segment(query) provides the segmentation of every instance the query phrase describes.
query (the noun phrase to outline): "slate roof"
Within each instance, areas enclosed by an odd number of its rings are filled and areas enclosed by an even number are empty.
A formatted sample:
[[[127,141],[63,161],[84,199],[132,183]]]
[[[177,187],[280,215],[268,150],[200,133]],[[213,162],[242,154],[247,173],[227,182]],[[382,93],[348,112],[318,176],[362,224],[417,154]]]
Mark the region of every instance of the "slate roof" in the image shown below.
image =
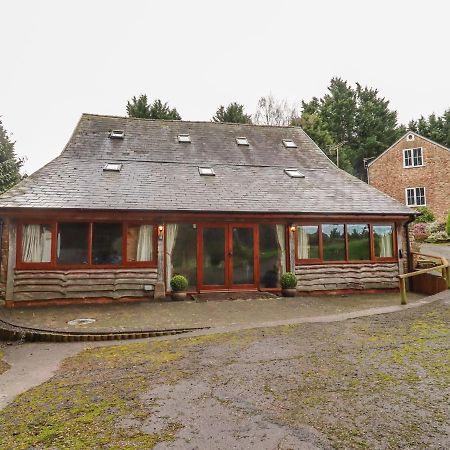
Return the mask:
[[[0,208],[54,208],[118,210],[285,213],[325,213],[412,214],[411,210],[374,188],[338,169],[299,127],[279,127],[203,122],[163,121],[83,114],[71,138],[61,155],[4,194],[0,196]],[[122,162],[123,166],[121,172],[105,172],[102,167],[109,162]],[[297,167],[306,177],[292,179],[284,173],[284,168]],[[198,166],[213,166],[216,176],[207,178],[198,174]],[[109,139],[110,130],[125,130],[125,139]],[[248,137],[250,146],[237,146],[235,139],[240,136]],[[282,139],[292,139],[299,147],[292,149],[283,147]],[[192,143],[178,143],[177,135],[189,133]]]

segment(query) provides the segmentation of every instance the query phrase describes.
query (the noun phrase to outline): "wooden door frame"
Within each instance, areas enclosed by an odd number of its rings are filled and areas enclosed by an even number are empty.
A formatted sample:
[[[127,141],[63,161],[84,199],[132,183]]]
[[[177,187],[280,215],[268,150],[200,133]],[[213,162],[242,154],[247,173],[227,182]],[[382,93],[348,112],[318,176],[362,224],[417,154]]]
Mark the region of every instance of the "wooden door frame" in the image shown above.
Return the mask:
[[[257,290],[259,286],[259,228],[257,223],[246,223],[236,222],[230,223],[218,222],[207,222],[197,224],[197,277],[198,291],[240,291]],[[224,285],[203,285],[203,258],[204,254],[203,235],[203,228],[224,228]],[[253,270],[254,284],[233,285],[232,281],[233,257],[233,235],[232,228],[251,228],[253,231]]]

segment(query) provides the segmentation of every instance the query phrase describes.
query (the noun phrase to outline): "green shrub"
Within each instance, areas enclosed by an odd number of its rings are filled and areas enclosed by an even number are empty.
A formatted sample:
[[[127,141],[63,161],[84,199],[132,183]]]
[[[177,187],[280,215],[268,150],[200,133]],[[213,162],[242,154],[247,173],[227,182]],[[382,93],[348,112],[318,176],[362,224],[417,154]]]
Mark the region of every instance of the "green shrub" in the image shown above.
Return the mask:
[[[448,214],[446,226],[446,230],[448,235],[450,236],[450,212],[449,210]]]
[[[418,207],[417,210],[421,215],[415,219],[414,223],[428,223],[433,222],[436,220],[434,214],[430,209],[425,206],[421,206],[423,207]]]
[[[447,231],[439,231],[427,236],[429,237],[425,239],[425,242],[432,243],[445,242],[449,240],[450,240],[450,236],[445,232]]]
[[[436,221],[428,225],[427,229],[429,233],[429,234],[438,232],[439,231],[446,231],[446,224],[447,223],[443,222]]]
[[[284,289],[291,289],[296,288],[297,284],[297,279],[295,274],[291,272],[287,272],[282,275],[280,280],[281,286]]]
[[[170,285],[173,291],[178,292],[186,291],[186,290],[188,286],[188,281],[185,276],[180,275],[177,275],[173,276],[170,282]]]

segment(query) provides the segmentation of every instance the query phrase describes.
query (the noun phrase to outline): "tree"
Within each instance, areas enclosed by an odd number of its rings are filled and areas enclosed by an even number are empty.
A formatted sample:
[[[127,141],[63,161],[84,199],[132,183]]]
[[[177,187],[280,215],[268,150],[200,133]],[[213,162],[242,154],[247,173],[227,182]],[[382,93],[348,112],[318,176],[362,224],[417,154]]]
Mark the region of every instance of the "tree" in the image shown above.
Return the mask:
[[[170,108],[167,103],[163,103],[160,99],[156,99],[152,104],[148,103],[147,95],[143,94],[136,98],[134,95],[130,102],[128,100],[126,108],[129,117],[153,119],[172,120],[181,120],[180,116],[175,108]]]
[[[213,122],[219,122],[238,123],[251,124],[252,122],[251,115],[245,114],[244,111],[244,106],[235,102],[229,104],[226,108],[221,105],[217,110],[215,115],[212,119]]]
[[[293,120],[297,117],[296,109],[288,104],[286,100],[278,100],[272,94],[260,98],[257,105],[257,110],[254,116],[254,123],[261,125],[285,126],[290,125]]]
[[[10,137],[4,128],[0,119],[0,193],[2,193],[9,189],[21,180],[20,168],[23,166],[24,160],[16,156],[14,149],[15,142],[11,141]]]
[[[310,102],[302,101],[302,112],[299,122],[306,132],[313,138],[329,157],[337,161],[337,154],[339,150],[339,167],[363,179],[367,178],[363,161],[374,158],[391,145],[404,131],[404,127],[399,126],[397,122],[397,112],[390,109],[388,100],[379,96],[378,90],[367,87],[362,87],[358,82],[354,88],[346,81],[339,78],[333,78],[330,82],[327,93],[321,98],[314,97]]]
[[[426,118],[422,116],[417,120],[413,120],[409,122],[408,127],[409,129],[418,133],[440,144],[450,148],[450,108],[444,112],[442,116],[437,116],[433,113]]]

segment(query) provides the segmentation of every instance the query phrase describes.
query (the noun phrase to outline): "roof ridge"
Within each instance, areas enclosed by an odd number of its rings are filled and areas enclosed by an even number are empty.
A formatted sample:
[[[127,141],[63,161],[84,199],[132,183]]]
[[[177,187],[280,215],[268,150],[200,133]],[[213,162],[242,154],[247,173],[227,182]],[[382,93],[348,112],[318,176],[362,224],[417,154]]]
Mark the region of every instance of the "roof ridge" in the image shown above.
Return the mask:
[[[160,122],[165,123],[169,122],[176,123],[182,123],[205,124],[210,124],[230,126],[237,126],[260,127],[266,127],[288,129],[303,129],[299,126],[291,125],[278,125],[256,124],[225,122],[204,121],[198,120],[191,120],[157,119],[142,118],[114,115],[102,114],[86,113],[82,113],[82,117],[89,116],[96,117],[109,118],[113,118],[131,120],[153,122]]]

